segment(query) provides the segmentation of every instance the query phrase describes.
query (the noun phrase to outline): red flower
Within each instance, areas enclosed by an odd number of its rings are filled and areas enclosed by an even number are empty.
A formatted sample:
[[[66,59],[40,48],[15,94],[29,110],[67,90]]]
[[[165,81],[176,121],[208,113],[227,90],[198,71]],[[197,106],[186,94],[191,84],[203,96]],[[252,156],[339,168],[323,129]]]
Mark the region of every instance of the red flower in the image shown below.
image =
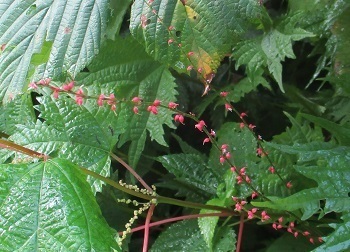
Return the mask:
[[[202,120],[198,122],[199,123],[195,125],[195,129],[196,127],[199,131],[203,132],[203,127],[206,126],[205,122]]]

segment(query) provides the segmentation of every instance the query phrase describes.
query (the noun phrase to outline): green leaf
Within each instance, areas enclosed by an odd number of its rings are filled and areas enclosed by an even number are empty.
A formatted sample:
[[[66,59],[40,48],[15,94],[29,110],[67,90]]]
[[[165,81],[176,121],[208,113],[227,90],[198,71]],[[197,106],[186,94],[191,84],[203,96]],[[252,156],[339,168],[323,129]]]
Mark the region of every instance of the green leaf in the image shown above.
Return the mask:
[[[209,248],[209,251],[213,251],[213,241],[215,230],[219,219],[220,218],[215,216],[213,217],[207,217],[199,218],[198,220],[198,224],[202,234],[206,243]],[[223,200],[214,198],[214,199],[209,200],[206,204],[220,206],[224,206],[224,202]],[[207,213],[214,213],[218,211],[203,209],[199,212],[202,214]]]
[[[0,193],[0,251],[109,251],[113,248],[119,250],[110,228],[104,219],[84,175],[77,166],[63,159],[54,159],[44,162],[30,164],[0,165],[0,177],[2,186]]]
[[[338,212],[345,211],[350,208],[350,200],[348,195],[350,186],[350,173],[348,166],[350,159],[350,149],[346,147],[341,147],[330,149],[310,149],[310,144],[298,146],[300,147],[279,146],[280,151],[299,153],[299,165],[295,166],[296,171],[305,176],[318,182],[318,187],[303,190],[288,197],[279,199],[272,202],[252,202],[253,205],[260,207],[266,207],[274,209],[293,211],[298,209],[302,209],[303,213],[302,219],[306,220],[320,209],[320,201],[325,199],[325,205],[323,210],[326,214],[333,211]],[[273,145],[277,147],[278,145]],[[314,160],[317,162],[312,162]]]
[[[340,252],[349,250],[350,246],[350,213],[349,211],[345,211],[342,217],[344,223],[334,224],[329,225],[336,230],[333,233],[326,237],[322,237],[325,242],[325,243],[314,250],[312,251],[317,252],[330,251],[335,252],[339,251]]]
[[[334,137],[338,140],[341,145],[345,145],[350,146],[350,127],[347,127],[347,125],[340,125],[330,121],[323,118],[305,114],[302,114],[303,117],[321,127],[325,129],[335,136]]]
[[[66,158],[103,176],[109,176],[110,170],[110,159],[109,154],[123,130],[119,128],[120,121],[123,117],[119,118],[116,114],[107,107],[100,108],[96,105],[94,100],[87,100],[83,106],[79,106],[70,98],[61,96],[57,100],[49,96],[45,96],[38,99],[41,104],[37,107],[40,112],[40,117],[46,121],[43,123],[39,120],[35,123],[24,125],[18,125],[16,133],[9,138],[16,143],[33,150],[50,155]],[[101,191],[101,181],[89,177],[89,182],[94,189],[94,192]],[[23,158],[23,154],[16,154],[19,158]]]
[[[173,129],[174,127],[170,109],[159,107],[157,116],[147,111],[147,106],[155,100],[159,99],[165,107],[170,101],[176,101],[176,93],[174,79],[168,69],[156,62],[149,56],[145,52],[138,42],[130,36],[126,38],[119,38],[114,41],[108,41],[94,61],[88,66],[89,74],[83,73],[77,76],[77,82],[86,85],[87,90],[94,95],[98,95],[98,92],[107,94],[111,92],[120,100],[127,101],[125,105],[121,110],[124,115],[123,128],[124,132],[118,144],[120,146],[129,141],[132,142],[129,151],[129,161],[131,166],[136,167],[138,161],[145,146],[145,142],[148,130],[151,139],[156,141],[163,146],[167,146],[163,136],[164,135],[163,124]],[[130,101],[135,95],[141,98],[145,101],[139,108],[139,114],[134,114],[132,111],[134,105]]]
[[[261,18],[266,15],[264,8],[260,7],[257,1],[251,0],[245,1],[239,0],[214,2],[210,0],[198,1],[192,0],[182,1],[178,0],[176,1],[156,0],[150,4],[142,0],[136,0],[132,6],[130,28],[132,35],[143,44],[147,52],[156,59],[174,68],[180,72],[186,72],[187,67],[190,66],[199,71],[204,80],[211,79],[213,74],[216,70],[224,56],[231,51],[231,47],[234,40],[239,36],[241,36]],[[188,55],[189,51],[194,54]]]
[[[16,124],[25,124],[30,123],[35,121],[35,116],[32,101],[30,96],[31,95],[27,94],[20,97],[16,97],[15,99],[4,105],[0,107],[0,131],[10,135],[16,132]]]
[[[5,101],[27,89],[28,82],[27,78],[33,54],[45,56],[39,59],[35,57],[32,63],[36,64],[47,60],[46,64],[42,64],[36,68],[33,78],[37,80],[44,77],[56,78],[66,72],[74,78],[78,72],[86,66],[98,52],[101,44],[105,36],[109,1],[105,0],[73,0],[68,3],[64,1],[36,1],[32,0],[24,1],[20,1],[4,0],[0,7],[0,44],[6,44],[5,49],[0,56],[0,100]],[[53,43],[48,57],[47,45]]]
[[[316,246],[312,244],[308,241],[309,240],[303,238],[297,239],[292,235],[288,233],[285,233],[285,234],[273,241],[273,242],[266,250],[266,252],[278,252],[282,251],[287,252],[305,251],[310,251]]]
[[[292,47],[292,42],[300,40],[304,38],[313,36],[313,34],[295,26],[300,18],[299,14],[291,16],[286,16],[274,29],[270,30],[262,35],[248,40],[245,40],[237,44],[237,45],[233,52],[234,59],[237,59],[236,68],[243,64],[247,65],[247,70],[248,76],[253,80],[257,73],[261,67],[267,66],[270,72],[279,85],[280,89],[284,92],[282,81],[282,66],[281,61],[284,61],[286,57],[291,58],[295,58]]]
[[[213,173],[212,169],[206,165],[204,161],[201,156],[193,154],[173,154],[171,155],[165,155],[157,158],[157,161],[161,162],[164,167],[170,172],[175,175],[176,178],[181,181],[194,186],[204,193],[208,194],[215,195],[217,185],[218,181],[217,174]]]

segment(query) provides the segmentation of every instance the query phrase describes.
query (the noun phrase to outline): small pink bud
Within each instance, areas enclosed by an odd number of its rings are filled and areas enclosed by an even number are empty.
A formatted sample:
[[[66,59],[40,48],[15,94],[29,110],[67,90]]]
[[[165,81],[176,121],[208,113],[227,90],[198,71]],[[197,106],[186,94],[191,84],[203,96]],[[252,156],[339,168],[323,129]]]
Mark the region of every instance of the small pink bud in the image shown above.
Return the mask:
[[[247,116],[247,114],[243,112],[240,114],[240,118],[248,117]]]
[[[220,156],[219,160],[222,165],[225,161],[225,158],[222,156]]]
[[[314,244],[314,240],[315,239],[311,238],[309,239],[310,243]]]
[[[253,192],[251,196],[252,199],[256,198],[257,196],[258,198],[258,193],[257,192]]]
[[[69,91],[73,89],[74,85],[74,81],[73,81],[69,82],[69,83],[62,86],[62,89],[66,91]]]
[[[103,104],[105,96],[102,94],[100,94],[97,100],[98,107],[99,105],[100,107],[104,105]]]
[[[230,151],[229,153],[228,151],[225,155],[226,160],[227,159],[230,159],[231,157]]]
[[[109,95],[107,102],[107,104],[111,105],[115,104],[115,96],[113,93]]]
[[[168,107],[170,109],[175,109],[180,105],[178,104],[173,102],[169,102]]]
[[[270,217],[267,213],[266,211],[262,211],[261,216],[262,221],[264,221],[270,219]]]
[[[139,111],[139,110],[137,106],[134,106],[133,109],[134,114],[140,114],[138,113]]]
[[[228,111],[232,112],[233,108],[231,104],[227,103],[226,102],[225,107],[226,111]]]
[[[187,68],[187,71],[191,71],[193,68],[192,64],[191,66],[190,64]]]
[[[229,93],[229,92],[222,91],[224,92],[220,92],[220,96],[222,97],[226,97]]]
[[[298,234],[298,232],[296,230],[294,233],[294,237],[297,238]]]
[[[203,140],[203,145],[206,143],[210,142],[210,137],[209,139],[208,137]]]
[[[258,156],[263,156],[264,153],[262,148],[257,148],[257,150],[256,151]]]
[[[224,152],[226,152],[228,147],[228,144],[222,144],[221,146],[221,150]]]
[[[248,211],[248,217],[246,218],[251,219],[255,218],[254,217],[254,213],[252,211]]]
[[[205,122],[202,120],[198,122],[195,126],[195,129],[196,127],[199,131],[203,132],[203,127],[206,126]]]
[[[174,30],[174,26],[169,26],[168,29],[170,31]]]
[[[275,223],[273,223],[272,226],[276,231],[277,229],[277,224]]]
[[[174,120],[175,122],[179,122],[184,125],[184,116],[180,114],[178,114],[174,116]]]
[[[179,42],[178,47],[181,48],[182,46],[181,42],[180,44]]]
[[[111,110],[114,111],[116,110],[116,104],[112,104],[111,106]]]
[[[237,171],[236,170],[236,167],[234,166],[233,166],[229,169],[233,172]]]
[[[272,166],[271,165],[268,169],[272,174],[275,173],[275,168]]]
[[[277,229],[282,229],[283,227],[280,223],[277,227]]]
[[[307,231],[304,231],[302,234],[305,236],[307,236],[311,234]]]
[[[256,213],[258,209],[259,208],[253,208],[251,209],[252,213]]]
[[[240,128],[243,129],[245,127],[245,123],[241,122],[240,124]]]
[[[246,167],[244,167],[240,169],[240,175],[242,175],[242,176],[246,174]]]
[[[189,57],[195,54],[193,53],[195,52],[190,51],[192,52],[188,52],[187,56]]]
[[[293,185],[292,184],[290,180],[288,183],[287,181],[286,187],[290,189]]]
[[[216,132],[212,129],[211,128],[210,135],[215,138],[216,136]]]
[[[288,227],[287,230],[287,232],[292,233],[293,233],[293,232],[292,228]]]
[[[258,140],[262,140],[262,136],[260,135],[258,135]]]
[[[289,227],[294,228],[294,222],[290,222],[289,225]]]
[[[168,45],[172,44],[174,42],[173,39],[169,39],[168,41]]]
[[[197,69],[198,73],[202,73],[203,69],[204,68],[199,68]]]
[[[252,124],[249,124],[248,126],[250,130],[251,128],[251,130],[255,128],[256,128],[256,126]]]
[[[140,104],[142,101],[142,99],[138,97],[133,97],[132,100],[132,102],[136,104]]]
[[[58,99],[60,90],[56,88],[55,88],[53,93],[53,97],[56,99]]]
[[[321,244],[323,241],[322,237],[318,237],[318,240]]]
[[[232,196],[232,200],[236,202],[238,201],[238,198],[234,196]]]
[[[147,107],[147,111],[151,112],[153,114],[157,115],[158,114],[158,110],[156,106],[152,105]]]
[[[152,105],[156,107],[158,107],[161,103],[161,101],[159,100],[155,100]]]
[[[75,101],[80,107],[83,103],[83,98],[79,96],[80,97],[76,97]]]
[[[243,206],[248,203],[246,202],[248,201],[243,200],[241,202],[242,207]]]
[[[30,84],[29,82],[29,88],[33,89],[37,89],[38,87],[35,82],[31,82]]]
[[[281,217],[278,219],[279,223],[282,223],[283,221],[283,217]]]
[[[235,209],[233,210],[237,211],[241,211],[242,209],[242,205],[240,203],[236,203],[235,205]]]
[[[245,180],[249,185],[251,183],[251,179],[247,176],[245,176]]]

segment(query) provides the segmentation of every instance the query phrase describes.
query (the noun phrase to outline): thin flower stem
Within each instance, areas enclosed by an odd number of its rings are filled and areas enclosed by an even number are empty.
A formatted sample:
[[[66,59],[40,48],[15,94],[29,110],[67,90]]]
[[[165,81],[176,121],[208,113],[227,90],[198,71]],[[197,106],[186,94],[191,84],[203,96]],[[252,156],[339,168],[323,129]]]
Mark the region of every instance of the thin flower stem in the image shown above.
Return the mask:
[[[144,233],[143,250],[141,251],[146,252],[148,251],[149,233],[151,217],[152,217],[155,206],[155,204],[151,204],[150,209],[149,207],[148,211],[144,227]]]
[[[198,214],[186,215],[167,219],[155,222],[149,224],[149,227],[152,227],[162,225],[168,223],[184,220],[191,219],[207,217],[224,217],[231,216],[236,213],[220,212],[218,213],[214,213]],[[131,232],[131,233],[143,230],[145,229],[145,225],[143,225],[132,229]]]
[[[238,240],[237,238],[236,252],[240,252],[242,241],[243,231],[244,225],[244,221],[245,223],[244,218],[245,214],[242,212],[241,214],[239,227]]]
[[[120,158],[113,153],[110,153],[110,156],[124,166],[138,181],[142,184],[144,188],[151,192],[153,192],[152,188],[137,174],[135,170]]]
[[[0,139],[0,148],[3,148],[11,150],[25,154],[34,158],[42,159],[45,161],[49,159],[50,157],[46,155],[32,150],[24,147],[20,145],[14,143],[10,141],[2,139]]]

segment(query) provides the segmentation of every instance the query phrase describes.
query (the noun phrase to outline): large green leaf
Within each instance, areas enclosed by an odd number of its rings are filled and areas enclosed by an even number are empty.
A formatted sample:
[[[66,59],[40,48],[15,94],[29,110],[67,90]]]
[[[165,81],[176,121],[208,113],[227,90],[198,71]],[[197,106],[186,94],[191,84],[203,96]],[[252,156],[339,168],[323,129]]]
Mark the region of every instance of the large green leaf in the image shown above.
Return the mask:
[[[322,239],[326,242],[325,243],[314,250],[312,251],[316,252],[320,252],[327,251],[337,252],[348,251],[350,247],[350,215],[349,211],[343,213],[342,220],[343,218],[343,223],[334,224],[330,224],[330,227],[334,228],[335,230],[333,233],[328,236]]]
[[[237,44],[236,48],[234,48],[233,55],[237,61],[236,68],[243,64],[247,65],[247,72],[249,77],[253,80],[261,67],[267,66],[270,72],[278,84],[281,90],[283,91],[282,80],[282,66],[281,61],[284,61],[286,57],[291,58],[295,58],[292,47],[292,42],[314,35],[296,26],[300,16],[299,14],[292,16],[286,16],[275,28],[268,31],[262,35],[251,39],[245,40]]]
[[[84,175],[77,166],[63,159],[53,159],[48,161],[33,164],[1,165],[0,170],[1,187],[0,196],[0,251],[109,251],[113,248],[119,250],[111,230],[102,216],[99,208]]]
[[[169,65],[180,72],[185,72],[188,66],[191,66],[203,76],[204,80],[211,79],[213,74],[216,70],[224,56],[230,52],[233,43],[238,36],[242,36],[252,25],[252,23],[265,16],[265,10],[254,0],[235,0],[229,1],[193,0],[179,1],[158,0],[152,1],[136,0],[132,7],[130,29],[134,37],[143,44],[147,52],[156,59]]]
[[[341,147],[330,149],[312,149],[316,144],[308,144],[292,147],[283,145],[269,144],[282,151],[299,155],[299,163],[294,167],[298,172],[307,177],[314,180],[318,183],[318,187],[303,190],[288,197],[275,200],[271,202],[254,202],[253,204],[259,207],[267,207],[275,209],[293,211],[298,209],[302,209],[303,213],[302,219],[307,219],[321,209],[320,201],[325,199],[325,204],[323,210],[326,213],[333,212],[340,212],[345,211],[350,208],[350,199],[348,195],[350,186],[350,173],[348,166],[350,159],[350,149],[345,147]]]
[[[197,220],[185,220],[172,225],[157,238],[150,251],[155,252],[166,252],[170,251],[175,252],[186,251],[197,252],[208,251],[208,248],[198,227]],[[227,227],[218,230],[218,231],[214,238],[214,251],[233,251],[235,248],[235,236],[234,231]]]
[[[129,141],[132,142],[129,151],[129,161],[131,165],[135,167],[145,146],[145,142],[148,131],[152,140],[156,140],[161,145],[167,146],[163,136],[164,132],[163,125],[174,128],[170,110],[159,107],[157,115],[152,114],[146,110],[148,105],[158,98],[165,107],[171,101],[176,101],[176,93],[174,79],[168,69],[161,65],[146,54],[141,45],[131,37],[119,38],[115,41],[108,41],[94,61],[88,66],[89,74],[83,73],[77,76],[78,83],[84,84],[89,93],[95,94],[113,92],[117,98],[126,102],[125,106],[121,110],[124,114],[124,126],[125,132],[122,136],[119,146]],[[134,105],[130,102],[135,95],[141,98],[145,101],[139,108],[139,114],[135,114],[131,111]]]
[[[44,77],[56,78],[63,73],[67,73],[73,77],[89,63],[98,52],[101,44],[105,37],[108,14],[108,0],[83,0],[61,1],[57,0],[39,1],[30,0],[26,1],[20,1],[4,0],[0,6],[0,45],[5,45],[5,49],[0,55],[0,99],[6,101],[10,98],[26,90],[29,82],[27,79],[28,75],[35,74],[32,78],[37,79]],[[31,67],[31,59],[34,53],[36,57]]]
[[[35,124],[17,125],[17,132],[9,138],[15,142],[30,149],[35,150],[48,155],[63,157],[68,159],[103,176],[109,176],[110,170],[110,162],[109,153],[116,142],[119,134],[124,131],[120,127],[123,122],[123,117],[116,116],[114,112],[107,107],[99,108],[94,100],[87,100],[83,106],[78,106],[73,99],[64,96],[60,96],[57,100],[49,96],[44,96],[38,99],[41,103],[38,107],[40,113],[40,117],[46,121],[43,123],[38,120]],[[89,177],[89,181],[93,187],[95,192],[101,190],[101,182]],[[16,154],[20,159],[24,156],[20,154]]]

